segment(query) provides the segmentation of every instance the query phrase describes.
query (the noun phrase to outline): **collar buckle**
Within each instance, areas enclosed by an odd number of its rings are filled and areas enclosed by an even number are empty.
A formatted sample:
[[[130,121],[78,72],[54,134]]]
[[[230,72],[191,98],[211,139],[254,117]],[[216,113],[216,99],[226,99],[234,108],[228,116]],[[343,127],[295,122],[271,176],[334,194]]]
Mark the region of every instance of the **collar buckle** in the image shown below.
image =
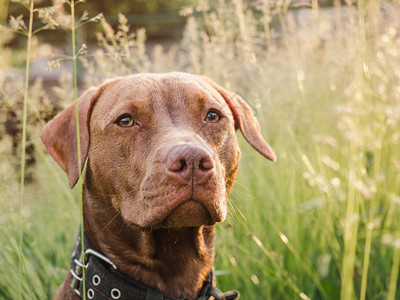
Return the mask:
[[[84,258],[82,261],[82,254],[78,261],[77,257],[73,261],[75,264],[75,269],[71,268],[70,272],[73,277],[73,278],[70,285],[73,289],[76,295],[81,296],[79,288],[79,284],[82,283],[83,269],[87,269],[89,262],[90,256],[93,256],[108,264],[116,270],[117,268],[115,264],[112,261],[102,254],[94,250],[89,248],[84,251]]]

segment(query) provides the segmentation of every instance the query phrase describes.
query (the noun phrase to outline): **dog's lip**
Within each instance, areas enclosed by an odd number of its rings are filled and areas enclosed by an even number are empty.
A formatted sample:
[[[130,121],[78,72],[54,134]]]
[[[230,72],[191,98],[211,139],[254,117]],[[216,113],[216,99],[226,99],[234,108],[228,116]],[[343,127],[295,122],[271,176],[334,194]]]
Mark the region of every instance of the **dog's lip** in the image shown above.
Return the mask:
[[[191,198],[187,200],[182,202],[181,202],[174,208],[170,212],[163,220],[160,224],[162,228],[163,227],[184,227],[191,226],[212,225],[216,223],[213,219],[211,212],[207,208],[204,204],[197,200]]]
[[[171,210],[171,214],[172,213],[181,208],[188,205],[192,205],[193,206],[197,204],[198,205],[201,207],[202,207],[208,211],[207,207],[199,201],[191,198],[187,200],[180,203],[175,208]]]

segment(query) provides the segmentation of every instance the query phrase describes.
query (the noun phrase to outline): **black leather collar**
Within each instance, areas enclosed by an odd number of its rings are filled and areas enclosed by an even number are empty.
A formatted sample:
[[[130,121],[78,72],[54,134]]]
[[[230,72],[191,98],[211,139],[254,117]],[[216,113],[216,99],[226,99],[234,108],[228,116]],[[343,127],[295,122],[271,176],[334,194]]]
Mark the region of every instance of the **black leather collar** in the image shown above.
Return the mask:
[[[84,233],[85,257],[85,264],[82,263],[81,256],[81,233],[79,232],[78,237],[74,245],[73,251],[70,264],[70,271],[73,277],[71,285],[77,295],[81,296],[83,293],[82,269],[85,268],[85,287],[86,299],[90,299],[101,300],[105,299],[136,300],[186,300],[169,297],[154,288],[148,287],[132,279],[126,275],[118,271],[116,266],[106,257],[100,253],[94,250],[91,243]],[[199,294],[197,300],[208,300],[212,296],[217,300],[232,300],[240,298],[238,291],[231,291],[224,293],[213,286],[213,271],[211,270],[207,277]]]

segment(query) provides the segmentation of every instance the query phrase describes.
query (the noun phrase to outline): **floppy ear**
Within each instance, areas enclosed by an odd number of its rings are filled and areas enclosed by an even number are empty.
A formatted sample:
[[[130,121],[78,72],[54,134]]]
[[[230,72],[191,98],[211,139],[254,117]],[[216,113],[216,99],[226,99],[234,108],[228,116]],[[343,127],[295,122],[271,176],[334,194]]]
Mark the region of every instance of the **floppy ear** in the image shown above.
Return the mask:
[[[260,126],[257,120],[253,114],[251,109],[249,105],[240,96],[229,91],[215,83],[206,77],[201,77],[207,82],[212,85],[214,89],[218,91],[219,93],[224,99],[228,105],[233,115],[235,123],[235,128],[240,129],[244,137],[250,145],[251,145],[260,153],[265,157],[275,162],[277,158],[274,152],[267,142],[264,139],[261,134]]]
[[[52,157],[68,175],[69,186],[72,188],[76,183],[79,177],[78,158],[77,144],[75,103],[71,103],[67,108],[46,124],[41,133],[41,138],[47,150]],[[81,164],[80,169],[83,169],[88,152],[89,144],[89,123],[90,113],[94,103],[100,94],[100,89],[94,88],[85,92],[78,100],[79,123]]]

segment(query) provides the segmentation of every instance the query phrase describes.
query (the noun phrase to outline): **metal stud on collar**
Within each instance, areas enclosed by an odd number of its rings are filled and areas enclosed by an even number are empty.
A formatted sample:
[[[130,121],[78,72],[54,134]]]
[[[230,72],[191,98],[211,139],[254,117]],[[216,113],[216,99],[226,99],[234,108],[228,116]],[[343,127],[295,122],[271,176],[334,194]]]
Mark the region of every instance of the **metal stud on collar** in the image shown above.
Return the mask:
[[[121,293],[120,290],[116,289],[118,288],[113,288],[111,291],[111,295],[112,299],[119,299],[121,297]]]
[[[93,289],[88,289],[87,293],[87,297],[90,299],[94,299],[95,294]]]
[[[101,279],[98,275],[94,275],[92,279],[92,283],[96,286],[98,286],[100,284],[101,280]]]

